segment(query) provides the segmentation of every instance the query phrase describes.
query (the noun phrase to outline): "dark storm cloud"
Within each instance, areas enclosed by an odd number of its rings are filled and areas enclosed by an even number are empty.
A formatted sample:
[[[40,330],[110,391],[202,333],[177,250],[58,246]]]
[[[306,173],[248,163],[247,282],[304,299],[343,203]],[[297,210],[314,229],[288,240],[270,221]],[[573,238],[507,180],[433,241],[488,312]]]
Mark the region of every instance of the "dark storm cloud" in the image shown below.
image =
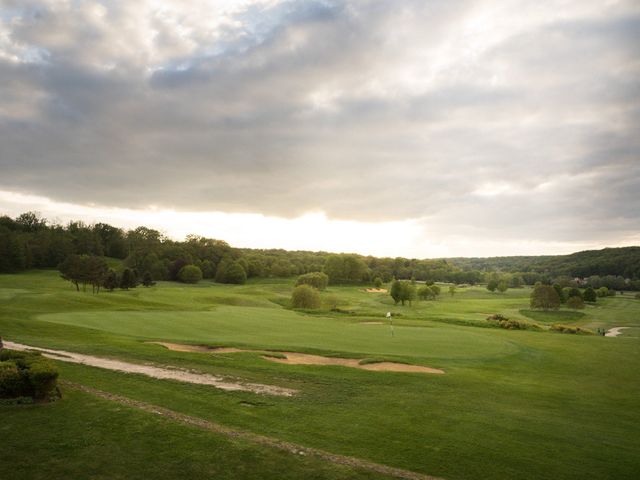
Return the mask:
[[[464,234],[562,240],[637,235],[640,218],[639,114],[640,108],[640,10],[630,1],[607,7],[597,2],[577,2],[571,11],[535,2],[314,1],[246,2],[226,14],[202,2],[188,11],[178,2],[119,2],[70,4],[46,1],[10,4],[0,18],[0,189],[38,194],[70,202],[105,205],[252,212],[290,216],[323,209],[331,218],[370,220],[420,218],[432,231]]]

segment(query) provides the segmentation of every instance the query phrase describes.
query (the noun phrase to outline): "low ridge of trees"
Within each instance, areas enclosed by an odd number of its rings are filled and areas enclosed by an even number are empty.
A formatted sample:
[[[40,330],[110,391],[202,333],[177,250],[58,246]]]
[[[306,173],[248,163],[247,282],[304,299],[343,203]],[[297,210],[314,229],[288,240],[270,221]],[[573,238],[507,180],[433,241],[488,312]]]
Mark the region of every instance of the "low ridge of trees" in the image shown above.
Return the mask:
[[[196,265],[202,272],[203,278],[228,283],[242,283],[244,279],[255,277],[286,277],[303,275],[312,272],[323,272],[328,275],[330,284],[370,283],[380,278],[380,284],[396,279],[403,280],[413,279],[424,283],[444,282],[456,285],[486,283],[496,291],[503,280],[509,289],[537,283],[557,283],[563,287],[592,287],[595,291],[605,286],[609,291],[640,290],[640,247],[629,247],[587,252],[555,257],[504,257],[484,259],[432,259],[382,258],[349,254],[336,255],[322,252],[288,251],[280,249],[237,249],[220,240],[191,235],[181,242],[169,239],[157,230],[142,226],[128,231],[103,223],[89,225],[82,222],[71,222],[66,225],[52,224],[31,211],[14,218],[0,215],[0,273],[17,272],[33,268],[55,268],[70,255],[106,256],[123,260],[126,267],[141,273],[149,272],[154,280],[177,280],[178,272],[186,265]],[[228,266],[236,262],[240,268],[233,266],[227,275]]]

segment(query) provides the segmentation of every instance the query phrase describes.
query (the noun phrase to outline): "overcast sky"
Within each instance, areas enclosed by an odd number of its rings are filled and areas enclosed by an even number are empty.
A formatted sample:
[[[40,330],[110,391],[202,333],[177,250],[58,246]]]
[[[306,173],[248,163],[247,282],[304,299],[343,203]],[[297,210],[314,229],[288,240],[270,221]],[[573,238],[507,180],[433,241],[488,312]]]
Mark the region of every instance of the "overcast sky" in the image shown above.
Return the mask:
[[[639,1],[399,0],[378,1],[102,0],[0,0],[0,213],[13,215],[32,209],[61,222],[76,219],[106,221],[125,228],[143,224],[179,238],[190,232],[223,239],[235,246],[354,251],[368,254],[415,257],[566,253],[587,248],[640,244],[640,5]]]

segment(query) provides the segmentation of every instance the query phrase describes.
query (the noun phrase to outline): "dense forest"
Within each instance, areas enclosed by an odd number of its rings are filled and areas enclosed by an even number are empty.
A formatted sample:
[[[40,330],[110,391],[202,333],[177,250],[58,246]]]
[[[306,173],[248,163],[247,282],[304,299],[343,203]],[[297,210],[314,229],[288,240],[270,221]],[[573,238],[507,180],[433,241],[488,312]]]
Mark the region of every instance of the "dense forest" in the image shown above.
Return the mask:
[[[160,232],[146,227],[140,227],[128,231],[103,223],[88,225],[81,222],[71,222],[66,225],[53,224],[31,211],[14,218],[0,216],[0,272],[10,273],[36,268],[57,268],[72,255],[83,255],[115,258],[123,261],[123,265],[141,278],[146,276],[155,280],[179,280],[180,271],[187,265],[195,265],[201,272],[203,277],[226,283],[242,283],[250,277],[285,277],[320,271],[327,273],[331,283],[347,283],[370,282],[378,278],[385,282],[395,278],[432,282],[439,281],[460,284],[477,284],[499,275],[513,287],[542,281],[569,284],[577,277],[597,288],[604,285],[616,289],[628,288],[640,289],[640,247],[610,248],[558,256],[515,256],[509,257],[430,259],[382,258],[352,254],[333,254],[325,252],[291,251],[276,249],[241,249],[232,247],[224,241],[191,235],[183,241],[170,240]]]

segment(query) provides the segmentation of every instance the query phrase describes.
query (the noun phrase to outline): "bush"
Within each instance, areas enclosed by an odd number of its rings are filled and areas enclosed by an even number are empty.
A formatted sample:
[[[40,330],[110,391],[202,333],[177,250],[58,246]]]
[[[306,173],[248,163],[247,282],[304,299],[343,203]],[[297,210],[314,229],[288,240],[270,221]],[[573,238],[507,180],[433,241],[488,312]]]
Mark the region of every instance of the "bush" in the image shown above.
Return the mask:
[[[12,398],[20,396],[20,393],[24,390],[22,377],[15,361],[9,360],[8,361],[0,362],[0,398]]]
[[[302,284],[295,287],[292,294],[292,304],[293,308],[314,309],[320,308],[321,304],[320,295],[318,290],[306,284]]]
[[[184,283],[194,284],[199,282],[203,277],[202,272],[200,268],[194,265],[186,265],[181,268],[178,274],[178,280]]]
[[[508,320],[508,318],[501,314],[494,314],[489,316],[485,319],[488,321],[497,321]]]
[[[495,322],[495,324],[501,328],[507,329],[518,330],[538,330],[541,328],[536,324],[527,322],[523,322],[516,320],[512,320],[500,314],[493,314],[485,319],[490,322]]]
[[[28,352],[20,352],[3,349],[0,353],[0,398],[8,398],[31,397],[37,399],[50,399],[56,394],[58,373],[54,364],[38,353]]]
[[[33,397],[37,399],[47,399],[55,390],[58,376],[58,372],[54,365],[42,357],[32,362],[29,369],[28,378],[33,390]]]
[[[546,310],[553,309],[558,309],[560,305],[560,297],[554,288],[550,285],[536,284],[531,294],[530,303],[530,307],[536,309],[538,308]]]
[[[298,276],[296,286],[304,284],[311,286],[321,291],[326,289],[329,279],[328,275],[322,272],[313,272]]]
[[[373,282],[375,288],[379,289],[381,288],[383,284],[383,280],[379,277],[376,277]]]
[[[555,324],[550,327],[550,330],[556,332],[561,333],[576,334],[591,335],[595,334],[590,330],[575,326],[570,326],[558,324]]]

